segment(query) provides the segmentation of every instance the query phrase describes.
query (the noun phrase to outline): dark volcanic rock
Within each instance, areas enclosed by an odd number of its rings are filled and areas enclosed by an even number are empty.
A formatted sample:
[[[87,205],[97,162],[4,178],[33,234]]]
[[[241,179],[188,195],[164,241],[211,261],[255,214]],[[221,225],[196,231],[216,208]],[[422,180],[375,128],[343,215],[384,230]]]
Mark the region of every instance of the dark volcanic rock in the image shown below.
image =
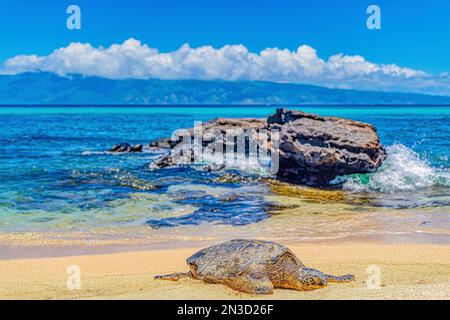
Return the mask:
[[[130,152],[142,152],[143,148],[143,145],[139,144],[135,145],[130,148]]]
[[[301,111],[295,110],[281,109],[277,109],[276,113],[268,118],[267,121],[268,125],[278,124],[282,125],[295,120],[302,118],[308,118],[314,120],[320,120],[322,118],[314,114],[311,114],[305,113]]]
[[[154,170],[168,168],[176,165],[176,164],[174,160],[170,154],[166,155],[164,155],[160,157],[155,159],[154,162],[150,163],[149,165],[149,169]]]
[[[204,123],[202,128],[203,132],[202,146],[205,147],[216,140],[217,134],[224,136],[227,130],[258,130],[267,126],[267,121],[263,118],[241,118],[237,119],[233,118],[217,118]],[[149,168],[153,170],[171,167],[178,165],[192,164],[194,161],[193,153],[182,155],[177,154],[176,152],[172,152],[169,154],[163,155],[150,164]],[[194,132],[194,128],[188,129],[180,129],[179,132],[180,138],[175,140],[164,138],[157,139],[150,143],[150,147],[167,149],[168,146],[173,151],[179,144],[182,140],[180,136],[184,135],[191,136],[193,140]],[[208,171],[218,171],[224,169],[224,165],[216,165],[211,163],[202,166],[203,170]],[[224,138],[224,148],[226,151],[226,144]]]
[[[155,148],[168,149],[172,148],[173,144],[169,138],[159,138],[149,143],[149,147],[151,148]]]
[[[129,151],[131,147],[132,146],[127,143],[121,143],[113,146],[113,147],[108,151],[116,153],[125,152]]]
[[[143,148],[144,147],[140,144],[135,145],[133,146],[127,143],[121,143],[113,146],[109,151],[115,153],[135,152],[142,152]]]
[[[266,129],[270,140],[267,147],[272,153],[278,153],[279,166],[276,175],[279,179],[297,183],[316,186],[325,185],[339,175],[373,172],[379,167],[386,156],[385,151],[380,142],[375,128],[371,125],[346,119],[331,117],[323,117],[298,111],[278,109],[275,114],[266,119],[245,118],[237,119],[218,118],[203,124],[203,130],[202,149],[216,140],[218,136],[225,136],[227,130],[241,130],[245,132],[250,132],[250,139],[261,139],[255,134],[258,130]],[[193,162],[193,152],[180,156],[171,151],[171,154],[163,156],[152,163],[151,168],[162,168],[182,164],[188,164]],[[174,151],[182,139],[175,141],[163,140]],[[185,129],[182,133],[193,139],[195,129]],[[275,129],[279,134],[279,147],[275,148],[273,143],[275,135]],[[227,145],[223,138],[224,149],[229,150],[236,150],[236,145]]]
[[[373,172],[379,167],[386,156],[385,150],[380,143],[376,130],[372,125],[345,119],[333,117],[322,117],[297,111],[278,109],[275,115],[269,117],[268,122],[271,127],[280,129],[280,152],[278,177],[291,181],[312,185],[323,185],[328,183],[337,176],[358,173]]]

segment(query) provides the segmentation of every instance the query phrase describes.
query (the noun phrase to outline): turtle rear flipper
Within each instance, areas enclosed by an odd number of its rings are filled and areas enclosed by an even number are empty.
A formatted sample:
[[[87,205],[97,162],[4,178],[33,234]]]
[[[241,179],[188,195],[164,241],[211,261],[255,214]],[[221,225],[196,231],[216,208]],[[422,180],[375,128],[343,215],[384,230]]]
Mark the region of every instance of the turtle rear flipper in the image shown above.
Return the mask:
[[[241,276],[237,277],[233,277],[232,279],[223,280],[223,284],[234,290],[249,294],[260,295],[268,295],[273,294],[274,286],[270,280],[267,276],[260,279],[252,279],[245,276]]]
[[[154,277],[154,279],[162,280],[177,281],[182,278],[183,278],[187,277],[192,278],[192,276],[191,272],[188,272],[184,273],[175,273],[164,275],[159,275]]]
[[[266,266],[258,265],[257,266],[253,266],[248,270],[239,276],[235,276],[224,279],[220,282],[234,290],[236,290],[245,293],[259,295],[266,295],[273,294],[274,286],[267,272]]]
[[[352,275],[337,276],[331,275],[326,275],[326,278],[328,282],[343,283],[347,283],[355,280],[355,277]]]

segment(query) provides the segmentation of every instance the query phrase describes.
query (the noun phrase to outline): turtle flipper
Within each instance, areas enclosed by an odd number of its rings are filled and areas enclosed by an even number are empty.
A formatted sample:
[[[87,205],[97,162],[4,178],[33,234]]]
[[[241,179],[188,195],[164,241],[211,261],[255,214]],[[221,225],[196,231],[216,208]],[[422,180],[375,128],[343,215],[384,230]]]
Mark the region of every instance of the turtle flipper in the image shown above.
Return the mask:
[[[234,290],[249,294],[262,295],[266,295],[273,294],[274,287],[269,278],[265,277],[260,279],[251,279],[245,276],[241,276],[237,277],[230,279],[223,281],[223,284]]]
[[[154,279],[162,280],[177,281],[182,278],[183,278],[187,277],[192,278],[192,276],[191,272],[188,272],[184,273],[175,273],[164,275],[159,275],[154,277]]]
[[[352,275],[337,276],[331,275],[326,275],[326,278],[328,282],[343,283],[347,283],[355,280],[355,277]]]
[[[221,281],[221,283],[226,285],[232,289],[245,293],[259,295],[264,295],[273,294],[274,286],[270,279],[265,266],[258,265],[249,268],[246,272],[238,276],[230,277]]]

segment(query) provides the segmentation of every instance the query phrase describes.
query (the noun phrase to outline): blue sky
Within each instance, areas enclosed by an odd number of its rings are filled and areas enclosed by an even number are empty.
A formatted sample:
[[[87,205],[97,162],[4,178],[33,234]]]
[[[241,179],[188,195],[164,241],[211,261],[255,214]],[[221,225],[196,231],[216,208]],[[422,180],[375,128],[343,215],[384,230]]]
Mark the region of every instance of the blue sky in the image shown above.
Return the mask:
[[[2,45],[0,52],[0,63],[17,55],[31,55],[46,56],[58,48],[65,47],[74,42],[89,44],[95,48],[119,44],[131,38],[162,52],[177,51],[183,44],[188,43],[193,48],[209,45],[215,48],[233,44],[243,44],[250,52],[257,53],[267,48],[289,49],[294,53],[301,44],[316,49],[318,56],[326,61],[329,57],[341,53],[350,56],[358,55],[374,64],[393,64],[434,75],[450,71],[450,0],[419,1],[415,0],[373,1],[357,0],[334,1],[270,0],[247,1],[227,0],[151,0],[145,1],[67,0],[1,0],[0,5],[0,38]],[[82,12],[82,30],[71,31],[66,28],[66,7],[71,4],[80,5]],[[371,4],[377,4],[382,9],[382,30],[368,30],[366,26],[366,8]],[[286,81],[298,78],[286,77]],[[281,81],[283,77],[274,77]],[[323,85],[330,84],[324,80]]]

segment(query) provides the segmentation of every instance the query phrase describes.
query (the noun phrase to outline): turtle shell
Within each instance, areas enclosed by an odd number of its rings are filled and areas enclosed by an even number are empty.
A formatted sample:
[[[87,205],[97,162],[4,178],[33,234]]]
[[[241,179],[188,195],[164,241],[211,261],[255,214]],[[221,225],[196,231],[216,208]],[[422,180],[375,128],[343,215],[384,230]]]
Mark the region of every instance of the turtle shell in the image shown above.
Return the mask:
[[[253,240],[232,240],[230,241],[203,249],[188,258],[187,261],[193,271],[194,277],[199,278],[225,278],[235,276],[254,265],[268,265],[276,263],[282,255],[289,251],[297,264],[301,265],[301,263],[288,248],[273,242]]]

